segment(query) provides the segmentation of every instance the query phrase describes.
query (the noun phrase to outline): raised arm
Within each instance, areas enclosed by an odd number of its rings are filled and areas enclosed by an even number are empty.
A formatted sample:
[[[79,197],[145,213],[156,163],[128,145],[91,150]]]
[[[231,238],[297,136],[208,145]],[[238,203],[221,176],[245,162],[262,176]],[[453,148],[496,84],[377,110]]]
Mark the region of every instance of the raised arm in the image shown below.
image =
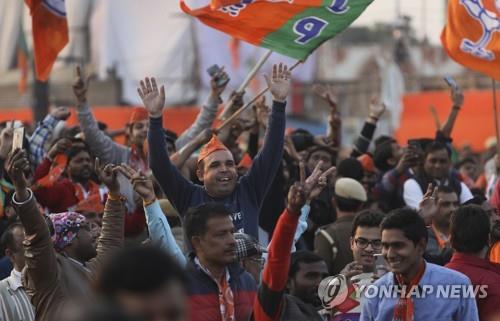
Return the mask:
[[[248,174],[241,179],[241,184],[246,185],[249,195],[253,195],[255,202],[260,205],[267,193],[269,187],[272,183],[283,157],[285,122],[285,113],[286,99],[289,93],[290,89],[291,74],[287,67],[281,64],[273,66],[272,78],[266,76],[267,83],[273,97],[273,104],[268,126],[264,140],[263,146],[261,150],[254,159]]]
[[[315,85],[313,88],[314,92],[325,101],[329,104],[330,110],[328,117],[328,127],[326,135],[326,141],[327,145],[334,149],[338,149],[340,145],[341,120],[340,115],[338,111],[338,101],[337,96],[331,86]]]
[[[160,206],[155,194],[152,180],[143,174],[126,165],[122,165],[118,168],[124,176],[129,179],[136,193],[142,198],[149,232],[149,236],[153,244],[159,246],[174,258],[180,266],[185,266],[187,261],[182,251],[178,245],[172,232],[168,222]]]
[[[290,189],[288,196],[288,206],[279,218],[270,244],[268,250],[268,257],[263,271],[262,282],[258,290],[257,297],[254,304],[254,321],[258,321],[279,320],[283,306],[283,300],[289,273],[291,253],[294,237],[302,207],[305,203],[306,199],[305,193],[303,187],[299,184],[295,184]]]
[[[203,106],[195,121],[187,130],[182,133],[175,143],[177,150],[179,150],[197,137],[203,130],[211,128],[214,121],[217,115],[218,106],[222,101],[220,97],[227,85],[228,81],[222,86],[217,86],[217,83],[222,79],[227,79],[228,77],[227,73],[221,68],[220,72],[213,76],[210,83],[211,91],[206,103]]]
[[[208,128],[200,132],[196,137],[175,153],[170,157],[172,164],[179,170],[181,170],[185,163],[188,158],[198,149],[203,145],[207,143],[211,138],[214,132],[212,129]]]
[[[351,157],[358,157],[367,152],[375,131],[377,123],[379,119],[386,110],[385,104],[376,97],[372,97],[369,107],[369,116],[366,120],[363,127],[361,132],[354,145],[351,155]]]
[[[104,134],[99,128],[96,120],[87,101],[88,79],[84,80],[79,67],[77,67],[77,77],[73,85],[74,94],[77,100],[77,117],[86,140],[93,154],[98,157],[105,163],[112,163],[114,164],[127,163],[130,152],[128,147],[113,142],[111,138]]]
[[[29,139],[29,144],[31,157],[34,167],[38,166],[42,161],[45,156],[45,145],[52,137],[55,128],[59,121],[64,121],[68,119],[70,115],[70,110],[66,107],[57,107],[40,122]]]
[[[452,103],[453,103],[452,108],[448,117],[441,129],[442,134],[447,138],[451,138],[451,134],[455,123],[459,113],[460,109],[463,104],[464,100],[464,96],[460,89],[452,89],[451,93]]]
[[[8,173],[14,185],[15,191],[12,200],[16,211],[25,229],[26,236],[24,241],[27,279],[27,292],[33,296],[32,303],[37,307],[37,311],[41,309],[39,305],[43,302],[45,309],[51,302],[45,301],[58,296],[53,294],[46,296],[47,293],[60,291],[58,279],[59,275],[56,259],[56,255],[50,235],[48,227],[41,213],[39,212],[37,204],[32,192],[28,187],[28,182],[25,176],[24,172],[30,170],[30,164],[26,152],[22,150],[16,150],[11,156],[8,161]]]
[[[150,119],[150,124],[148,134],[148,145],[156,147],[149,150],[149,159],[150,167],[155,177],[168,198],[181,215],[186,211],[189,205],[191,196],[197,187],[185,178],[181,174],[170,161],[167,151],[163,132],[162,121],[163,110],[165,103],[165,90],[163,85],[159,91],[155,78],[146,78],[141,82],[141,86],[138,90],[139,95],[148,111]]]
[[[117,177],[117,167],[111,164],[101,167],[99,159],[95,160],[95,172],[98,173],[99,178],[106,186],[109,190],[103,216],[101,233],[97,242],[97,256],[89,261],[86,265],[94,273],[98,272],[104,263],[110,259],[114,253],[123,247],[124,237],[124,218],[126,210],[125,208],[124,199],[120,194],[120,186]]]

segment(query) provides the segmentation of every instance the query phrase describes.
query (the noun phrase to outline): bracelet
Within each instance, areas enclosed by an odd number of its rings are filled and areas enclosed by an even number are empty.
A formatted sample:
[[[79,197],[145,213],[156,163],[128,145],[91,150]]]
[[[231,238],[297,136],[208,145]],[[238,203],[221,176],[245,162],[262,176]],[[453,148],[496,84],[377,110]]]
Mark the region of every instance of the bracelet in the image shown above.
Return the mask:
[[[29,188],[27,188],[27,190],[29,193],[29,197],[25,200],[21,202],[18,202],[15,198],[16,194],[15,192],[12,196],[12,203],[16,205],[16,206],[20,206],[25,204],[29,202],[33,197],[33,193],[31,189]]]
[[[156,198],[153,198],[153,199],[149,201],[143,200],[143,207],[147,207],[152,204],[156,201]]]
[[[112,194],[108,192],[107,197],[108,200],[119,201],[123,200],[125,198],[122,195],[118,195],[118,196]]]

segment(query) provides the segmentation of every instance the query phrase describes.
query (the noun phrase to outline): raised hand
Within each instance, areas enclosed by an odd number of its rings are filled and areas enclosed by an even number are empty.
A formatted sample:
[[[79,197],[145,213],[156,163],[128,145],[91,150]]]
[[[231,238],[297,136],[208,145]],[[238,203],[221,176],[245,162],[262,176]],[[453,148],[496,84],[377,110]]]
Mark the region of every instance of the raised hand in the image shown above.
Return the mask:
[[[380,97],[372,97],[370,102],[369,109],[370,112],[369,117],[378,120],[382,115],[385,112],[386,108],[385,104],[378,98]]]
[[[70,139],[66,138],[61,138],[63,139],[60,139],[54,144],[53,145],[48,152],[47,155],[50,160],[54,160],[55,159],[57,155],[64,153],[71,147],[72,143]]]
[[[80,66],[76,66],[76,73],[77,75],[73,85],[73,91],[78,103],[78,105],[82,105],[86,103],[87,101],[87,93],[90,77],[91,76],[87,76],[84,80],[84,78],[82,74]]]
[[[305,166],[303,163],[299,165],[301,181],[303,181],[307,198],[309,200],[311,200],[319,196],[319,195],[328,184],[329,180],[333,182],[336,172],[336,167],[331,167],[326,170],[322,170],[323,163],[321,160],[316,166],[311,175],[305,179]]]
[[[224,67],[221,67],[218,73],[214,75],[211,79],[210,83],[211,89],[211,94],[216,97],[220,97],[220,96],[223,92],[227,86],[228,82],[224,81],[229,78],[228,74],[224,71]],[[225,83],[223,86],[219,86],[216,84],[223,81]]]
[[[6,127],[1,131],[0,136],[0,158],[6,160],[12,148],[13,139],[13,135],[14,129],[11,127]]]
[[[285,102],[290,90],[291,84],[291,73],[286,65],[281,63],[278,65],[274,64],[272,73],[271,78],[267,75],[264,76],[266,81],[274,100],[280,102]]]
[[[30,170],[30,164],[26,150],[16,149],[10,156],[7,162],[7,171],[10,178],[16,190],[16,194],[23,193],[27,194],[28,181],[25,175],[25,172]],[[24,197],[20,195],[22,199],[27,199],[27,196]]]
[[[123,174],[126,178],[130,180],[135,192],[143,199],[143,201],[148,203],[153,201],[156,197],[155,195],[154,188],[152,180],[145,175],[141,171],[137,171],[125,164],[121,164],[118,168],[119,172]]]
[[[106,185],[111,195],[118,196],[120,195],[120,185],[117,178],[117,167],[112,164],[108,164],[104,166],[101,166],[100,159],[96,157],[95,164],[95,170],[101,182]]]
[[[269,118],[270,110],[269,106],[267,106],[265,96],[262,96],[256,103],[253,107],[256,121],[261,127],[266,128],[267,128],[268,118]]]
[[[52,110],[50,113],[51,116],[58,120],[63,121],[67,120],[71,114],[71,112],[69,108],[67,107],[60,106],[52,109]]]
[[[346,280],[350,280],[352,277],[363,273],[363,266],[355,261],[346,265],[344,268],[344,269],[339,273],[343,275],[348,279]]]
[[[298,216],[300,216],[301,212],[301,208],[305,205],[307,199],[305,190],[303,184],[296,182],[290,187],[288,195],[287,208],[289,212],[294,214]]]
[[[162,85],[159,91],[155,78],[150,78],[152,79],[146,77],[144,81],[140,80],[140,88],[137,88],[138,93],[142,101],[150,116],[150,117],[157,118],[161,117],[163,113],[163,109],[165,105],[165,89]]]
[[[436,215],[438,211],[437,200],[437,187],[433,187],[432,183],[430,183],[425,194],[424,195],[422,200],[419,204],[419,212],[422,217],[426,222],[430,222],[435,215]]]
[[[314,86],[313,87],[313,91],[320,97],[325,100],[334,111],[337,111],[338,101],[338,99],[334,91],[332,86],[316,85]]]

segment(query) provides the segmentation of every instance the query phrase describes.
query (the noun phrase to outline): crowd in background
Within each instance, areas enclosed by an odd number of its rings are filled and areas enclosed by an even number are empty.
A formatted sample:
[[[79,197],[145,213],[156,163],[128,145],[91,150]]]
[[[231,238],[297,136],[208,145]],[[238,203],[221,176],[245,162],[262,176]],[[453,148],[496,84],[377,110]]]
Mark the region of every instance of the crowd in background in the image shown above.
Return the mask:
[[[135,108],[123,131],[127,143],[119,145],[104,123],[97,122],[87,101],[88,79],[79,71],[73,87],[76,108],[55,106],[43,121],[31,127],[16,120],[0,123],[0,228],[3,257],[0,262],[0,320],[146,320],[150,321],[385,320],[500,320],[500,155],[494,140],[480,153],[454,147],[452,131],[465,97],[458,88],[451,91],[449,117],[433,138],[417,138],[403,145],[390,136],[376,136],[377,123],[384,113],[386,106],[375,97],[367,108],[367,117],[355,142],[341,142],[341,121],[334,89],[317,85],[315,91],[330,107],[327,133],[318,137],[303,129],[287,128],[285,113],[292,75],[287,66],[278,64],[266,78],[271,95],[258,101],[251,109],[220,130],[214,127],[228,76],[222,69],[212,77],[210,93],[193,124],[179,136],[163,126],[165,98],[169,90],[151,78],[144,78],[137,91],[145,106]],[[421,296],[423,285],[485,286],[486,295],[441,297],[434,293]],[[367,297],[357,290],[366,285],[397,287],[403,295]],[[22,148],[13,147],[15,132],[18,127],[26,128]],[[243,93],[233,93],[233,112],[243,106],[246,98]],[[332,294],[329,282],[320,282],[331,275],[330,281],[345,285],[344,292]],[[79,126],[69,127],[65,122],[72,112],[78,117]]]

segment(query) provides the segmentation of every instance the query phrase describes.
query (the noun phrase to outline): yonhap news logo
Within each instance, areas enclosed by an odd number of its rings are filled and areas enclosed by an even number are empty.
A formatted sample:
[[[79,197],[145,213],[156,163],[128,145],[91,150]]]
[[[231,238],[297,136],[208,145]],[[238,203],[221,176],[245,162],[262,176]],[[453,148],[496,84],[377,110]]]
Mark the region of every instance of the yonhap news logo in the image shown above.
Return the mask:
[[[374,298],[398,299],[401,298],[424,299],[428,297],[439,299],[461,299],[465,298],[482,299],[487,297],[488,293],[488,285],[453,284],[431,285],[401,286],[396,284],[388,285],[364,284],[348,283],[346,277],[342,275],[326,277],[320,284],[318,288],[318,295],[325,309],[331,309],[345,302],[348,297],[353,295],[357,298],[365,298],[369,299]]]

